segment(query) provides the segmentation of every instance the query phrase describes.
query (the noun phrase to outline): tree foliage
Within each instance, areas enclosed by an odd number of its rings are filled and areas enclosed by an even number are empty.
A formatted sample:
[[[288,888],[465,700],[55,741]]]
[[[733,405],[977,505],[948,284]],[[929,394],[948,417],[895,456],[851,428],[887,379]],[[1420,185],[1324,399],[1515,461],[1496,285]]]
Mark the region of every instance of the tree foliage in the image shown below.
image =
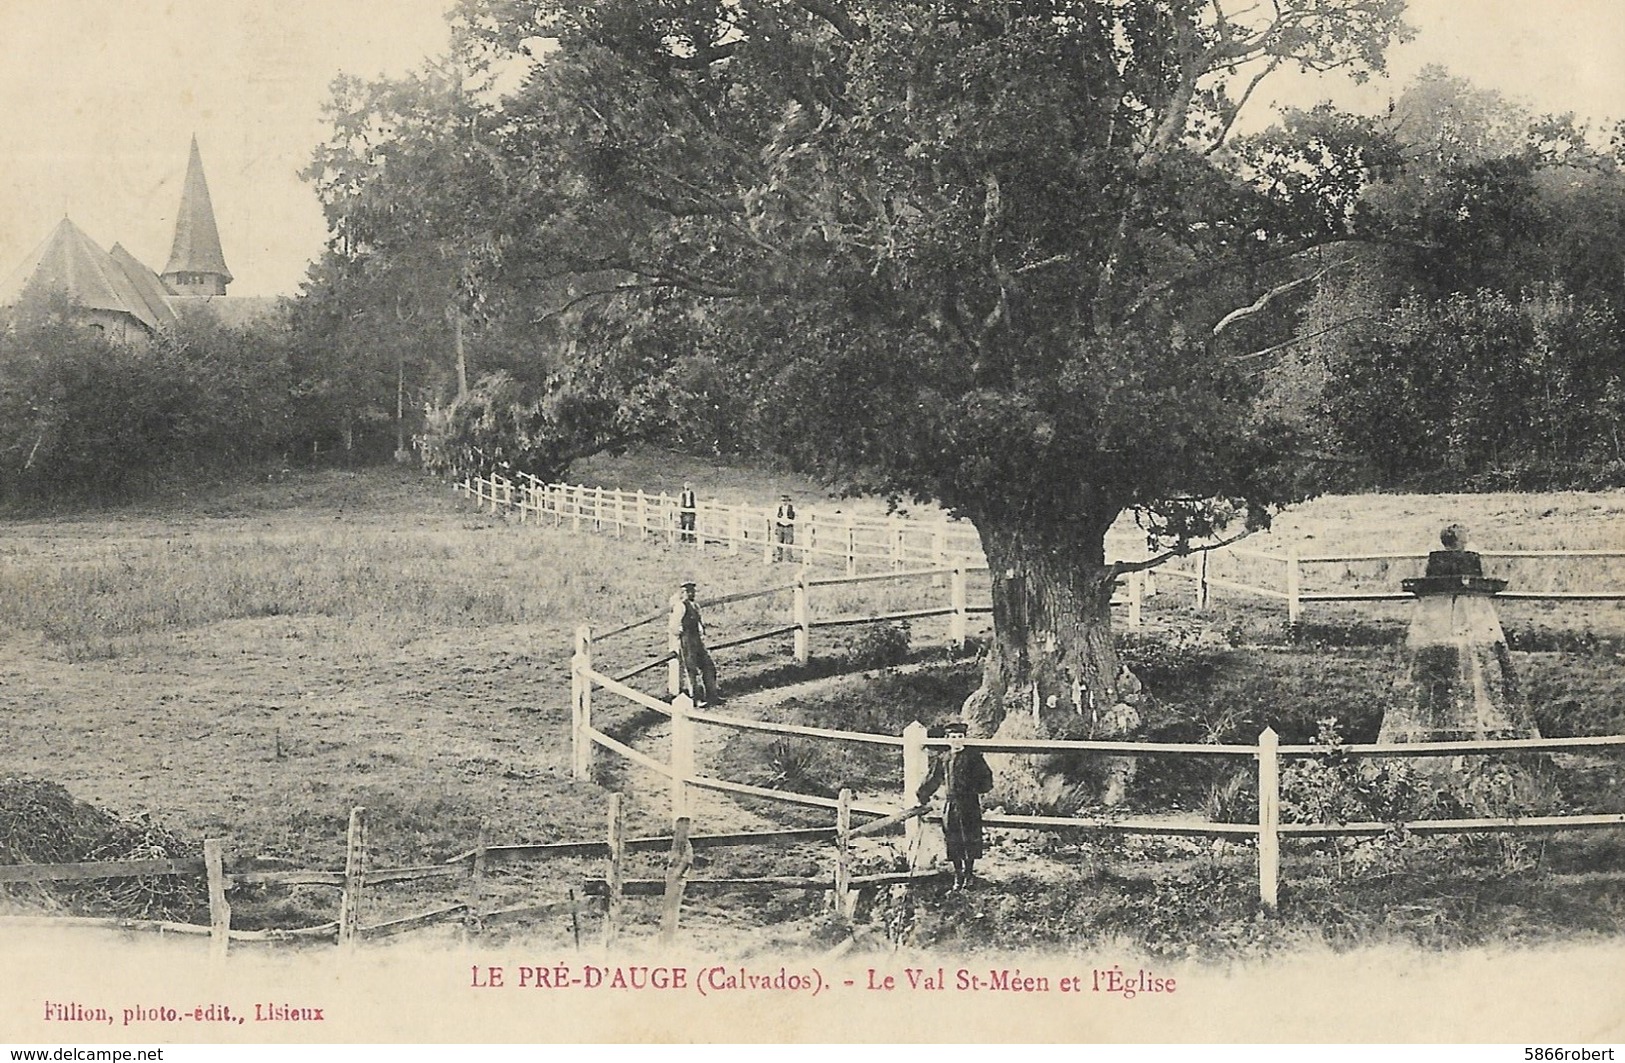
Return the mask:
[[[125,500],[171,478],[226,473],[278,459],[288,444],[290,396],[285,356],[276,327],[227,328],[205,315],[185,315],[179,327],[158,334],[150,342],[116,343],[81,323],[78,310],[59,299],[16,307],[0,325],[0,501],[26,504],[72,500],[107,503]]]
[[[1618,327],[1625,262],[1625,173],[1570,116],[1543,116],[1432,68],[1398,98],[1391,113],[1367,130],[1389,164],[1369,172],[1357,203],[1375,240],[1321,288],[1299,322],[1300,349],[1286,362],[1289,402],[1318,423],[1323,442],[1355,457],[1364,470],[1348,483],[1437,488],[1590,486],[1619,482],[1621,471],[1610,425],[1625,359]]]

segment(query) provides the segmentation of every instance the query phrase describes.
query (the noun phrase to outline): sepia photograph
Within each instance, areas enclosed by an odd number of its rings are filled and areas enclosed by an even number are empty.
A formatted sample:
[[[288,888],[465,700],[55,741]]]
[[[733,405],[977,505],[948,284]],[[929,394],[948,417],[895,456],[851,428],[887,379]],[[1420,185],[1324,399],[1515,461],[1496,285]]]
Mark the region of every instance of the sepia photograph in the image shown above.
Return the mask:
[[[0,12],[0,596],[0,1042],[14,1059],[163,1059],[165,1047],[631,1044],[1501,1045],[1517,1061],[1606,1060],[1625,1039],[1625,7],[1602,0],[154,0],[4,0]]]

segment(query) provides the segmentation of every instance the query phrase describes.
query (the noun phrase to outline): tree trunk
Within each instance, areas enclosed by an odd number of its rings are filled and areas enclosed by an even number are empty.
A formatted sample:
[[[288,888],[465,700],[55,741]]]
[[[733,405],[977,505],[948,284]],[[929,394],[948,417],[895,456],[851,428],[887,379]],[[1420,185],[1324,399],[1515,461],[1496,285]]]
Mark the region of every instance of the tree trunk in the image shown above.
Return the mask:
[[[1012,738],[1124,738],[1121,716],[1112,712],[1117,702],[1118,665],[1109,610],[1116,575],[1104,559],[1104,531],[1111,520],[1099,518],[1074,524],[1038,526],[982,516],[977,520],[992,579],[995,637],[985,664],[981,686],[966,700],[962,712],[973,734]],[[1021,806],[1070,811],[1093,799],[1113,767],[1094,755],[1008,755],[993,758],[1001,800]]]
[[[466,398],[469,392],[465,345],[463,331],[463,315],[460,308],[454,308],[452,312],[455,356],[455,364],[458,387],[458,398]]]

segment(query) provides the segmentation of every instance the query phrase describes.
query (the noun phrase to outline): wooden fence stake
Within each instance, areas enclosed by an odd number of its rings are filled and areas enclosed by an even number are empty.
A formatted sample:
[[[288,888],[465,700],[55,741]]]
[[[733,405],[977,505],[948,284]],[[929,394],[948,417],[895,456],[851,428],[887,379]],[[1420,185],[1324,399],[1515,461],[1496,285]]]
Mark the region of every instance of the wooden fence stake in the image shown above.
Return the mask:
[[[591,721],[592,683],[589,674],[591,667],[591,628],[584,624],[576,630],[575,653],[572,659],[572,755],[573,777],[577,782],[590,780],[594,753],[594,744],[590,735]]]
[[[694,774],[693,722],[689,714],[694,710],[693,700],[687,695],[679,694],[671,702],[670,734],[671,744],[669,765],[671,770],[670,787],[671,814],[674,824],[689,818],[689,795],[687,782]]]
[[[1273,728],[1266,728],[1259,737],[1259,825],[1258,848],[1260,891],[1261,902],[1266,910],[1273,912],[1277,906],[1280,857],[1278,828],[1280,808],[1278,737]]]
[[[679,634],[668,629],[667,648],[670,659],[667,664],[667,688],[668,696],[674,698],[681,693],[684,680],[682,672],[682,666]]]
[[[645,539],[648,535],[647,498],[643,490],[639,489],[636,494],[635,499],[637,519],[640,532],[639,539]]]
[[[794,637],[794,655],[797,664],[804,666],[810,662],[810,635],[811,631],[808,570],[804,565],[798,573],[793,593],[793,622],[796,626]]]
[[[1142,604],[1144,580],[1144,571],[1136,571],[1129,574],[1128,583],[1128,629],[1133,630],[1139,630],[1142,622]]]
[[[836,859],[834,879],[834,907],[838,917],[844,920],[852,920],[855,908],[851,891],[851,864],[850,841],[852,791],[848,788],[842,788],[838,797],[836,827]]]
[[[582,499],[582,495],[585,488],[579,485],[571,486],[566,484],[565,491],[570,497],[570,507],[572,519],[572,530],[579,533],[581,529],[583,511],[584,507]]]
[[[1297,625],[1301,618],[1300,573],[1299,550],[1294,546],[1289,549],[1286,561],[1286,590],[1289,614],[1288,619],[1290,625]]]
[[[856,528],[854,515],[849,513],[846,517],[845,538],[845,556],[846,574],[851,577],[857,574],[856,541]]]
[[[214,960],[223,960],[228,953],[231,916],[231,909],[226,896],[224,868],[223,841],[219,839],[206,839],[204,843],[204,856],[208,881],[211,932],[210,957]]]
[[[1209,551],[1204,550],[1198,553],[1197,560],[1197,577],[1195,591],[1196,600],[1195,604],[1197,611],[1204,611],[1208,608],[1210,594],[1208,570],[1209,566]]]
[[[349,821],[344,884],[338,930],[338,945],[347,950],[353,950],[358,939],[366,863],[366,807],[357,806],[352,809]]]
[[[776,556],[775,552],[776,544],[776,528],[772,513],[764,508],[762,515],[764,534],[764,547],[763,560],[764,564],[770,565],[774,563]]]
[[[928,758],[925,744],[927,727],[918,721],[914,721],[904,728],[902,735],[902,791],[899,810],[907,810],[918,806],[917,791],[926,779],[928,770]],[[920,853],[920,833],[923,827],[920,817],[912,817],[905,822],[905,839],[910,869],[914,868]]]
[[[484,887],[487,868],[488,822],[483,816],[480,821],[471,863],[466,913],[464,917],[463,926],[465,940],[481,928]]]
[[[625,847],[624,826],[624,816],[621,793],[612,793],[609,798],[607,829],[608,857],[608,867],[606,871],[606,904],[603,931],[603,942],[606,949],[613,947],[619,934],[621,918]]]
[[[949,635],[949,643],[955,651],[962,651],[967,641],[968,633],[967,579],[965,562],[961,561],[955,565],[951,578],[950,603],[953,612],[950,618]]]
[[[624,492],[618,487],[615,492],[614,522],[616,529],[616,538],[624,538],[625,518],[625,503]]]
[[[662,491],[659,496],[658,500],[660,524],[665,528],[665,537],[668,544],[676,543],[677,539],[677,515],[672,506],[671,500],[666,492]]]
[[[679,925],[680,911],[686,885],[687,874],[693,863],[693,849],[689,839],[691,820],[685,815],[674,823],[673,841],[666,872],[661,937],[663,942],[669,945],[675,941]]]

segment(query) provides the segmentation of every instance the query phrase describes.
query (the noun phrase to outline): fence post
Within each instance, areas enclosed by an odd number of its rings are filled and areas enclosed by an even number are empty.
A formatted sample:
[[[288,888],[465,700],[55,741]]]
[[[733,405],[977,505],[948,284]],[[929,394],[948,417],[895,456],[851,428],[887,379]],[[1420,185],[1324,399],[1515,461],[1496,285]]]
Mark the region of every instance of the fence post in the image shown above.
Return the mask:
[[[482,817],[479,823],[475,846],[472,854],[468,891],[467,910],[463,922],[464,938],[482,927],[482,902],[488,862],[487,854],[489,827],[488,820]]]
[[[211,935],[210,942],[210,956],[212,960],[223,960],[228,953],[231,916],[231,909],[226,896],[224,870],[223,839],[204,839],[204,855],[208,884]]]
[[[352,809],[349,821],[344,883],[338,929],[338,942],[341,948],[349,950],[354,948],[358,937],[361,904],[366,862],[366,807],[357,806]]]
[[[925,744],[927,730],[924,724],[914,721],[904,728],[902,735],[902,795],[900,810],[915,808],[918,803],[917,792],[926,779],[928,770],[928,759]],[[919,856],[921,835],[923,824],[921,818],[916,816],[905,821],[905,838],[910,870],[914,869]]]
[[[1141,614],[1144,580],[1145,575],[1143,571],[1135,571],[1130,573],[1128,583],[1128,629],[1133,630],[1140,630],[1142,622]]]
[[[1286,591],[1288,602],[1289,624],[1296,625],[1300,620],[1301,616],[1299,551],[1297,546],[1291,546],[1286,561]]]
[[[772,512],[764,508],[762,512],[763,517],[764,537],[764,547],[763,560],[764,564],[771,565],[775,562],[776,534],[776,528]]]
[[[693,723],[690,714],[695,707],[690,695],[680,694],[671,701],[670,734],[670,793],[671,815],[674,823],[689,816],[689,791],[687,782],[695,773],[693,737]]]
[[[1209,552],[1204,550],[1198,553],[1197,560],[1197,576],[1195,592],[1195,606],[1197,611],[1205,611],[1209,604],[1209,583],[1208,566]]]
[[[576,631],[574,655],[572,659],[572,748],[573,778],[578,781],[590,780],[594,753],[593,742],[590,735],[592,684],[589,674],[591,667],[591,628],[583,624]]]
[[[617,488],[615,493],[614,521],[616,528],[616,538],[624,538],[625,518],[625,495],[621,489]]]
[[[667,649],[670,658],[667,665],[667,692],[669,696],[674,698],[681,693],[684,677],[682,673],[682,665],[679,633],[670,629],[672,628],[668,622]]]
[[[675,821],[672,844],[666,872],[661,936],[663,943],[670,945],[675,941],[679,923],[681,906],[686,885],[687,874],[693,863],[693,849],[689,839],[691,818],[684,816]]]
[[[850,920],[854,914],[850,886],[850,840],[852,791],[848,788],[842,788],[838,794],[836,829],[836,859],[834,877],[834,909],[839,919]]]
[[[856,545],[856,533],[855,516],[849,512],[846,516],[845,539],[845,553],[846,573],[849,577],[856,575],[857,568]]]
[[[793,622],[796,626],[794,637],[794,652],[796,663],[805,666],[810,660],[810,635],[811,631],[808,574],[808,570],[804,565],[798,573],[793,593]]]
[[[1260,900],[1265,909],[1273,912],[1277,906],[1280,859],[1278,826],[1280,809],[1278,737],[1273,728],[1267,728],[1261,734],[1259,740],[1259,836],[1258,845]]]
[[[606,892],[605,916],[603,928],[603,943],[606,949],[613,947],[618,936],[621,919],[624,855],[624,817],[621,794],[617,792],[609,796],[607,823],[608,866],[605,874]]]
[[[522,525],[527,522],[527,512],[532,496],[532,482],[521,482],[519,489],[518,514],[518,522]],[[520,475],[527,480],[534,480],[527,472]]]
[[[571,495],[572,530],[580,533],[581,527],[583,506],[582,495],[584,488],[579,485],[568,485],[565,490]]]
[[[956,651],[963,650],[967,640],[968,624],[967,589],[967,576],[965,563],[962,558],[954,567],[950,587],[950,605],[953,610],[950,620],[949,633],[949,643]]]

